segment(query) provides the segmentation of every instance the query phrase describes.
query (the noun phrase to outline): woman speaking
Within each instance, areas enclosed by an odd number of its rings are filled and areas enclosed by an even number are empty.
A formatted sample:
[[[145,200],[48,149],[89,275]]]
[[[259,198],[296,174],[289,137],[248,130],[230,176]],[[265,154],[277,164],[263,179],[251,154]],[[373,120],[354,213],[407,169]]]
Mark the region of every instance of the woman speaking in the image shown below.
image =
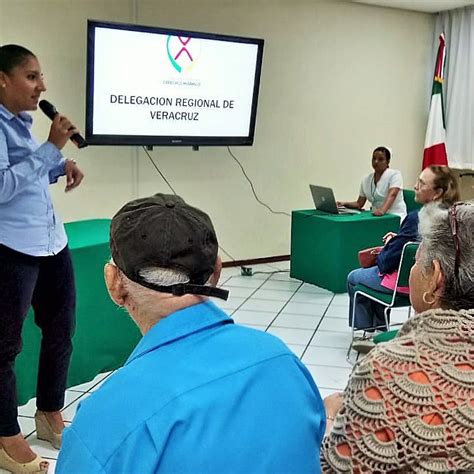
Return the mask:
[[[0,467],[11,472],[47,472],[49,464],[31,450],[21,433],[17,418],[17,401],[14,362],[21,349],[22,326],[30,306],[34,309],[35,321],[42,331],[42,336],[37,385],[37,411],[35,418],[38,439],[49,441],[56,448],[60,447],[62,430],[64,426],[60,411],[63,406],[68,367],[72,348],[71,340],[74,326],[75,300],[75,289],[72,265],[64,228],[54,211],[48,187],[61,176],[66,175],[66,192],[77,187],[84,176],[73,160],[66,160],[60,152],[70,137],[78,131],[67,118],[59,114],[54,117],[47,140],[39,145],[31,134],[32,118],[26,111],[36,111],[40,95],[46,90],[39,62],[32,52],[18,45],[0,46]]]
[[[388,213],[399,215],[402,221],[406,215],[407,211],[402,192],[403,184],[402,177],[400,171],[389,168],[391,156],[390,150],[386,147],[380,146],[373,151],[372,160],[372,165],[374,172],[365,177],[362,181],[359,194],[357,201],[351,202],[338,202],[339,205],[354,209],[362,209],[368,199],[371,204],[373,216],[381,216]]]

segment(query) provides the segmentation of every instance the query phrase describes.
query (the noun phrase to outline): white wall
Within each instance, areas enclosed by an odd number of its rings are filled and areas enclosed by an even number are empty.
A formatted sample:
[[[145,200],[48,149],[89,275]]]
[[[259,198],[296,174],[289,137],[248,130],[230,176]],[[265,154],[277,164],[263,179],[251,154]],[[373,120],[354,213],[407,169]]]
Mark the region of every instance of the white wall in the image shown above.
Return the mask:
[[[308,182],[332,186],[340,200],[356,199],[361,177],[370,171],[371,150],[380,144],[394,148],[392,166],[402,171],[407,188],[411,186],[420,170],[432,72],[431,49],[435,16],[336,1],[274,0],[149,0],[0,0],[0,43],[19,43],[33,50],[41,61],[49,91],[44,95],[84,128],[86,22],[87,18],[136,23],[265,38],[265,47],[255,141],[254,147],[233,148],[249,174],[261,199],[277,210],[288,212],[311,207]],[[272,214],[256,203],[240,170],[223,147],[194,151],[187,148],[155,148],[153,155],[178,194],[209,213],[213,219],[222,246],[237,259],[255,258],[289,253],[290,217]],[[152,193],[170,191],[141,151],[135,168],[135,147],[93,147],[80,151],[68,144],[65,153],[77,159],[87,175],[82,187],[67,195],[56,185],[53,193],[57,208],[66,221],[97,217],[109,217],[127,200]],[[39,138],[47,136],[49,122],[39,111],[36,116],[35,132]]]

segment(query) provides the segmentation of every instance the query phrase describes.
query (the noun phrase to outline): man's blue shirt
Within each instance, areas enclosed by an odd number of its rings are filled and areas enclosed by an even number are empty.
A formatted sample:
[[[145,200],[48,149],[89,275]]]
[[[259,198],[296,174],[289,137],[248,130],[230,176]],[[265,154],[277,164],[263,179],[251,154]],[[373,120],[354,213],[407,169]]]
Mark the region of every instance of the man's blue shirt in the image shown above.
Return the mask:
[[[56,182],[59,177],[65,174],[65,161],[57,147],[51,143],[46,142],[40,146],[33,137],[31,133],[32,117],[24,112],[17,116],[8,111],[4,106],[0,104],[0,243],[17,251],[35,256],[43,256],[56,254],[66,246],[67,240],[63,225],[55,214],[49,190],[49,184]]]
[[[132,473],[319,473],[319,451],[325,428],[325,412],[319,393],[310,374],[301,362],[279,339],[263,332],[237,325],[221,310],[211,302],[205,302],[173,313],[157,324],[144,336],[124,366],[108,379],[99,390],[81,403],[71,427],[66,429],[56,469],[57,474]]]

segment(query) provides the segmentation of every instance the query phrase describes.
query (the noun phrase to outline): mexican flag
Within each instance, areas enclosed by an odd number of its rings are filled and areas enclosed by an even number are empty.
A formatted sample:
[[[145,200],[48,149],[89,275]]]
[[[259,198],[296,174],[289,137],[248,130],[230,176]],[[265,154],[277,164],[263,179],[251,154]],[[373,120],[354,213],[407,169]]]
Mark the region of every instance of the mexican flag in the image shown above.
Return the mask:
[[[446,139],[446,135],[444,111],[442,89],[444,76],[445,54],[445,43],[444,32],[439,37],[439,45],[436,62],[433,82],[432,93],[429,116],[425,140],[425,144],[423,158],[423,169],[431,165],[447,165]]]

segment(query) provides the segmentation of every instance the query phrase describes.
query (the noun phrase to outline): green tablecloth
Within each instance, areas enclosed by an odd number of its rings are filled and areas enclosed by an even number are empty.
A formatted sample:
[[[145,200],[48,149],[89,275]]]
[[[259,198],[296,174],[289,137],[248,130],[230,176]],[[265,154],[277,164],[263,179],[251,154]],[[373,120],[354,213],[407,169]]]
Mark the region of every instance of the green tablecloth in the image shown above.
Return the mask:
[[[385,215],[377,218],[369,212],[347,215],[333,215],[314,210],[292,211],[290,276],[338,293],[346,292],[346,277],[350,271],[360,266],[358,260],[358,250],[382,244],[382,236],[390,231],[397,232],[399,228],[400,218],[394,215]]]
[[[77,289],[77,324],[73,342],[74,346],[68,380],[68,386],[73,386],[90,380],[99,373],[116,369],[123,364],[141,337],[137,328],[126,313],[120,309],[110,300],[104,282],[103,267],[110,257],[110,253],[108,244],[110,219],[98,219],[65,224],[74,266]],[[23,349],[16,362],[17,385],[20,404],[24,404],[35,395],[37,369],[40,340],[40,331],[34,324],[32,311],[30,311],[23,332]]]

